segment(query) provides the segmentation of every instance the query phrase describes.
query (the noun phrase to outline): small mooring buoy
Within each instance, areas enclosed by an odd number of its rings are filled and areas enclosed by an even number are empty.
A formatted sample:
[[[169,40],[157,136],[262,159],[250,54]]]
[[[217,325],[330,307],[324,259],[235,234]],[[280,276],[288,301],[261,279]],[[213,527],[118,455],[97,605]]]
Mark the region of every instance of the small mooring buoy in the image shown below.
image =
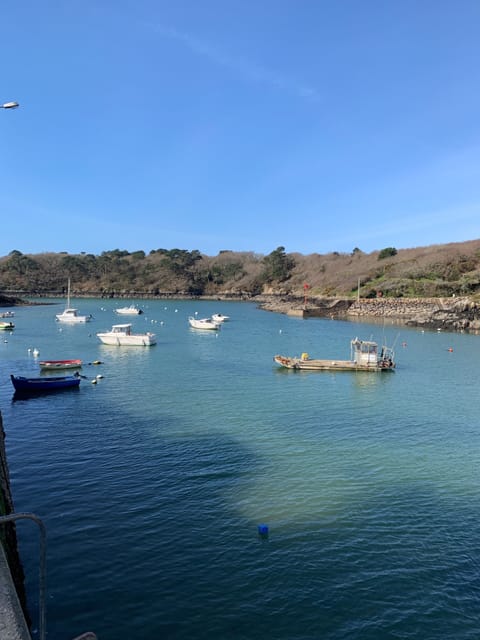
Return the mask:
[[[264,524],[259,524],[258,527],[258,534],[263,537],[268,536],[269,530],[268,525]]]

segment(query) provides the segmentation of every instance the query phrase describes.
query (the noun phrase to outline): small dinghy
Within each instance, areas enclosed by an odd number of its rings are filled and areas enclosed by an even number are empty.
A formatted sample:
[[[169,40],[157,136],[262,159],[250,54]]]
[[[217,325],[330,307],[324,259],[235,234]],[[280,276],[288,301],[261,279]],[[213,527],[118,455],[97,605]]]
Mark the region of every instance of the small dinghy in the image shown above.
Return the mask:
[[[46,393],[60,390],[68,388],[78,387],[80,383],[80,374],[73,374],[75,375],[62,376],[28,377],[11,375],[11,380],[15,390],[17,393],[26,394]]]

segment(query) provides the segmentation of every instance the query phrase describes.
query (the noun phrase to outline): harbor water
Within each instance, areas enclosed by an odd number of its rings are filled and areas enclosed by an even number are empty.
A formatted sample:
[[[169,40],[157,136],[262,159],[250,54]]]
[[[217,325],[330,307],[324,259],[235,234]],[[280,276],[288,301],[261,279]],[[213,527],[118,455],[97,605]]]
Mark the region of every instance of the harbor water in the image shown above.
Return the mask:
[[[201,301],[134,301],[145,313],[128,319],[115,316],[115,300],[82,299],[74,301],[81,313],[94,316],[88,324],[70,326],[54,321],[64,302],[15,308],[14,331],[0,334],[0,396],[15,511],[32,512],[42,518],[47,528],[47,631],[49,640],[68,640],[85,631],[94,631],[100,640],[217,640],[279,640],[478,639],[480,632],[480,395],[476,388],[480,358],[480,336],[413,329],[391,323],[376,324],[320,319],[304,320],[266,312],[249,303]],[[351,338],[395,344],[396,372],[299,372],[278,368],[272,356],[309,354],[315,358],[349,359]],[[38,359],[83,359],[81,388],[25,399],[15,399],[9,375],[39,375]],[[38,633],[38,531],[27,521],[16,525],[35,639]],[[154,331],[159,342],[151,348],[101,346],[95,333],[128,320],[137,332]],[[189,328],[188,316],[204,317],[219,312],[231,317],[218,332]]]

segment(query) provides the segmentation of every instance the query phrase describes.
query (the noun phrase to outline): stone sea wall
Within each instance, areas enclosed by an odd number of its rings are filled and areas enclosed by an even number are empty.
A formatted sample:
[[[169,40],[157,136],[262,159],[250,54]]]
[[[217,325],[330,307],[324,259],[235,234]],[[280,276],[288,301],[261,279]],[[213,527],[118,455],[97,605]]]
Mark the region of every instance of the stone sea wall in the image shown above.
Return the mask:
[[[480,331],[480,305],[468,298],[385,298],[363,299],[319,298],[309,299],[306,305],[303,298],[288,297],[284,296],[276,299],[272,298],[261,303],[260,307],[266,310],[307,318],[312,317],[322,317],[350,319],[375,319],[380,320],[386,318],[408,325],[434,329]]]
[[[0,639],[14,638],[20,640],[30,636],[27,631],[27,625],[30,621],[27,610],[23,568],[21,563],[17,545],[16,530],[14,523],[0,524]],[[0,516],[6,516],[12,514],[14,510],[5,445],[5,434],[2,415],[0,411]]]

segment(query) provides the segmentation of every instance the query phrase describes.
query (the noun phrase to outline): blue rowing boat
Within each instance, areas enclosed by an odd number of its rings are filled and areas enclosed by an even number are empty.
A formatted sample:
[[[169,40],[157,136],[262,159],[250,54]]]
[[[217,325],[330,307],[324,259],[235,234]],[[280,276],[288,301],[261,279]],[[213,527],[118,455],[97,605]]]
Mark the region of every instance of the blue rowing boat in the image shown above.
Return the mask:
[[[11,380],[16,392],[25,393],[42,393],[59,390],[67,388],[78,387],[80,383],[80,376],[75,374],[69,376],[27,377],[10,375]]]

